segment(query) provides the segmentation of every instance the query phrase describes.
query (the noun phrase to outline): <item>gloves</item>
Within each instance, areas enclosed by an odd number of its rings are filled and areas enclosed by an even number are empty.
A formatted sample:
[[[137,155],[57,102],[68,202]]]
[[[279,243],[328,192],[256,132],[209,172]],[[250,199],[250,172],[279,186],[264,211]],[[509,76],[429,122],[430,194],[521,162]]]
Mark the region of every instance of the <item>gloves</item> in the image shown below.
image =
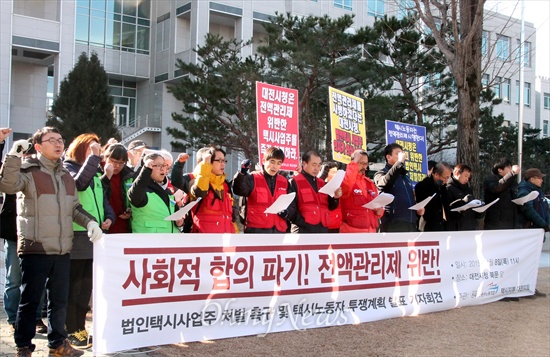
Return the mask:
[[[103,233],[97,222],[93,221],[91,221],[87,224],[88,237],[89,237],[91,242],[95,242],[101,238]]]
[[[288,218],[288,210],[285,209],[285,210],[278,212],[277,215],[281,218],[285,220],[289,219]]]
[[[14,142],[12,147],[8,153],[8,155],[20,157],[20,159],[23,155],[23,153],[29,149],[31,145],[26,139],[21,139]]]
[[[246,174],[247,173],[249,168],[251,164],[251,161],[248,159],[246,159],[241,162],[241,172],[242,174]]]

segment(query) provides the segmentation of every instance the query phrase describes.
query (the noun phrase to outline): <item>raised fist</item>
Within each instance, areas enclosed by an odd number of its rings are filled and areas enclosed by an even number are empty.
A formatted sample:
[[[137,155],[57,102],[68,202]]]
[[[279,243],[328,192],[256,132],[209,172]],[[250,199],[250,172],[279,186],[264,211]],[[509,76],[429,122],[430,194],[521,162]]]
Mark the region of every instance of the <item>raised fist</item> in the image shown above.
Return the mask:
[[[251,165],[251,160],[247,159],[246,159],[241,162],[241,173],[245,174],[249,171],[248,170]]]
[[[30,148],[31,144],[25,139],[21,139],[14,142],[12,147],[8,154],[13,156],[22,157],[24,152],[28,150]]]

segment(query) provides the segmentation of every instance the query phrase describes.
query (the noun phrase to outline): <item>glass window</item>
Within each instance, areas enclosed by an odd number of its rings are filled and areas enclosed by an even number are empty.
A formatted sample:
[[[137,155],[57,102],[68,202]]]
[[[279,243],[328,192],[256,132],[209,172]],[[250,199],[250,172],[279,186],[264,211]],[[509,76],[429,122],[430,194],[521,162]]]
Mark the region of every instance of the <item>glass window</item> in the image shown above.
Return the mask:
[[[119,0],[107,0],[106,5],[107,7],[107,11],[115,13],[121,13],[121,1]]]
[[[106,32],[106,46],[109,48],[118,49],[120,48],[121,28],[121,23],[117,21],[112,21],[114,22],[109,22],[107,23]]]
[[[543,98],[543,108],[547,110],[550,110],[550,93],[544,93]]]
[[[500,77],[496,77],[495,80],[494,87],[493,85],[493,90],[495,94],[495,98],[499,98],[502,99],[501,94],[501,84],[502,78]]]
[[[499,60],[506,61],[509,59],[510,53],[510,38],[506,36],[500,35],[497,36],[496,49],[496,55]]]
[[[106,19],[102,18],[91,17],[90,20],[90,26],[94,30],[90,32],[90,40],[89,38],[90,43],[102,45],[105,43],[105,20]]]
[[[549,135],[549,121],[547,120],[543,120],[543,124],[542,131],[543,136],[546,137]]]
[[[76,3],[77,6],[84,7],[88,8],[90,5],[90,0],[77,0]]]
[[[526,82],[524,82],[524,96],[523,100],[524,102],[524,106],[530,107],[530,102],[531,88],[530,83]],[[520,104],[519,103],[519,81],[516,81],[516,105]]]
[[[488,36],[488,32],[487,31],[483,31],[482,34],[482,55],[487,55]]]
[[[523,51],[523,59],[524,63],[523,63],[525,67],[531,67],[530,55],[531,49],[531,43],[529,42],[524,42]],[[517,40],[517,62],[519,63],[521,59],[522,56],[520,46],[520,42],[521,41]]]
[[[105,11],[106,7],[106,3],[105,0],[91,0],[91,3],[90,8],[92,9]]]
[[[75,40],[78,42],[83,42],[87,43],[89,40],[89,16],[81,15],[77,15],[76,18],[76,23]]]
[[[384,0],[368,0],[367,7],[367,13],[369,16],[378,17],[383,17],[385,13],[384,4]]]
[[[334,0],[334,6],[340,8],[342,8],[346,10],[352,10],[352,0]]]
[[[482,89],[486,89],[490,79],[490,76],[487,74],[483,74],[482,79]]]
[[[503,101],[508,103],[510,102],[511,90],[511,83],[510,79],[504,79],[501,84],[501,93]]]
[[[140,2],[139,0],[137,12],[138,12],[138,17],[148,19],[150,19],[150,9],[151,7],[150,0],[141,0]]]
[[[123,23],[122,25],[121,42],[122,47],[131,48],[135,48],[136,36],[136,26],[135,25]]]
[[[398,19],[403,19],[401,18],[407,17],[410,12],[415,12],[415,5],[413,1],[411,0],[401,0],[397,2],[398,4]]]
[[[125,15],[136,16],[137,12],[137,6],[136,0],[124,0],[123,2],[122,9],[122,13]]]
[[[137,26],[137,49],[140,50],[148,50],[149,48],[149,42],[150,32],[148,27]]]

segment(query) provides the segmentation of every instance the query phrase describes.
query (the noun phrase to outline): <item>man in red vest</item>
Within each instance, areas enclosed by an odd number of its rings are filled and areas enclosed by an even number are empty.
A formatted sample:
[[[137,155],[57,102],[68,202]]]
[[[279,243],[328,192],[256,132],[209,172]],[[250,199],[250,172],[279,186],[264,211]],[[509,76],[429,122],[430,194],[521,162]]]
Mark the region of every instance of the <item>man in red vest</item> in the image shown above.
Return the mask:
[[[343,218],[343,222],[339,232],[343,233],[364,232],[377,232],[379,225],[379,218],[383,215],[384,211],[383,207],[373,210],[362,207],[378,196],[378,191],[373,181],[367,177],[367,171],[369,162],[367,152],[363,150],[356,150],[352,155],[352,161],[347,166],[346,172],[342,186],[342,196],[340,202]]]
[[[288,227],[288,223],[286,219],[288,215],[288,210],[281,211],[277,214],[267,214],[263,212],[274,203],[280,195],[289,193],[290,186],[287,180],[283,176],[279,174],[279,170],[285,159],[284,152],[280,149],[276,147],[270,147],[264,153],[263,163],[260,171],[256,171],[251,174],[247,173],[250,164],[250,160],[244,160],[241,165],[241,171],[234,176],[233,183],[233,191],[236,195],[247,198],[245,208],[244,233],[285,233]]]
[[[296,197],[291,205],[289,209],[289,218],[292,224],[291,233],[328,233],[328,224],[329,212],[337,208],[339,203],[338,199],[342,194],[341,188],[337,188],[333,198],[326,194],[317,192],[325,185],[323,180],[317,177],[320,171],[322,163],[320,155],[314,151],[307,151],[302,158],[302,170],[300,174],[294,176],[290,182],[293,191],[296,192]]]

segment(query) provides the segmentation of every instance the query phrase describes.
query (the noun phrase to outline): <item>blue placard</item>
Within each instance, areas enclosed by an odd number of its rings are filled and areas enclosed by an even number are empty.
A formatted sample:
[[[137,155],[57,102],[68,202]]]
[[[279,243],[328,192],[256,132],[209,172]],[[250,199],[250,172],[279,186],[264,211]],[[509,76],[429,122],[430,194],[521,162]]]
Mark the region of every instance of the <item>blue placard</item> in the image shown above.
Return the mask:
[[[414,125],[386,120],[386,140],[387,144],[397,143],[403,147],[403,151],[408,153],[408,159],[405,164],[412,182],[420,182],[427,176],[428,170],[427,145],[426,138],[426,128],[422,126]]]

